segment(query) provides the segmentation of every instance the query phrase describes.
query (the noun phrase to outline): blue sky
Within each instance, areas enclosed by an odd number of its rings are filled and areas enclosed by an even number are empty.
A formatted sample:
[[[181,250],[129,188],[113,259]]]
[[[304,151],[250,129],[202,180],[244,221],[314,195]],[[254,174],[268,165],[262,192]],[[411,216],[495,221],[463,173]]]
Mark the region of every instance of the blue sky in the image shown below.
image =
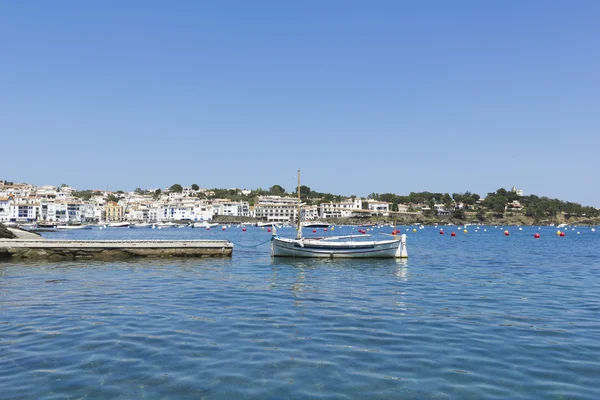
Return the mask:
[[[276,183],[292,191],[298,167],[302,170],[302,183],[318,191],[365,196],[372,192],[406,194],[411,191],[472,192],[485,193],[514,185],[531,193],[600,206],[598,176],[600,138],[600,1],[423,1],[215,1],[62,1],[0,2],[0,129],[1,179],[43,184],[67,183],[78,188],[124,189],[164,187],[176,183],[206,187],[267,188]]]

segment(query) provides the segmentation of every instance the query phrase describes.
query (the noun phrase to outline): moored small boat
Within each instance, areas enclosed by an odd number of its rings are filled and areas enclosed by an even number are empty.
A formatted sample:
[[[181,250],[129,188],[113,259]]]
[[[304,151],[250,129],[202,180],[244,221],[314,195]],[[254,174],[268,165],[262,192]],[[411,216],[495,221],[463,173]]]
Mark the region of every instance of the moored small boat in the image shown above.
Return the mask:
[[[127,228],[131,225],[130,224],[129,222],[114,222],[108,224],[108,227],[119,228]]]
[[[59,230],[77,230],[88,229],[92,229],[90,226],[86,225],[57,225],[55,228]]]
[[[146,228],[151,228],[152,226],[152,224],[148,223],[134,223],[130,225],[129,228],[139,229]]]

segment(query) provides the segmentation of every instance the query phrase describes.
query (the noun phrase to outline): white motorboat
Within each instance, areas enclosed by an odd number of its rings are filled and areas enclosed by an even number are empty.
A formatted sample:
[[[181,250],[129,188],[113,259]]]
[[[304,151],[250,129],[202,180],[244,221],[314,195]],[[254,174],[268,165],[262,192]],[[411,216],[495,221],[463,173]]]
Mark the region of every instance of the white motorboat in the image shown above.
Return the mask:
[[[193,228],[209,228],[214,227],[220,225],[217,223],[211,223],[207,221],[203,221],[201,222],[196,222],[193,224],[192,225]]]
[[[77,230],[88,229],[92,229],[90,226],[86,225],[57,225],[55,228],[59,230]]]
[[[108,227],[119,228],[127,228],[131,225],[130,224],[129,222],[114,222],[108,224]]]
[[[258,227],[271,227],[276,226],[277,223],[275,222],[257,222],[256,225]]]
[[[308,228],[328,228],[331,224],[325,222],[317,221],[306,221],[303,223],[303,227]]]
[[[406,235],[399,235],[387,240],[361,240],[369,235],[355,235],[319,238],[304,238],[302,235],[302,223],[301,218],[298,219],[297,237],[293,239],[278,237],[276,228],[273,226],[273,234],[271,242],[271,256],[276,257],[345,258],[407,258],[406,241]],[[298,171],[298,198],[299,208],[303,207],[300,201],[300,171]],[[301,215],[300,209],[297,215]]]
[[[178,225],[172,222],[165,222],[163,223],[159,223],[155,224],[155,227],[159,229],[174,228],[178,226]]]
[[[131,228],[137,229],[141,229],[143,228],[145,229],[153,227],[151,223],[135,223],[128,226]]]

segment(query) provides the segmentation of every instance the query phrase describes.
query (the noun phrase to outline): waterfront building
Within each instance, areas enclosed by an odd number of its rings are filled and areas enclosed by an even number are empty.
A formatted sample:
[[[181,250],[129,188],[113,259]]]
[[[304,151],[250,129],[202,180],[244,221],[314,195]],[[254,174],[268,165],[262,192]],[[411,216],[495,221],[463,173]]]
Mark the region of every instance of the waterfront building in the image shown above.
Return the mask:
[[[105,210],[106,220],[109,221],[120,221],[123,217],[123,207],[121,206],[117,203],[113,201],[112,201],[105,203]]]
[[[13,197],[9,196],[5,197],[0,197],[0,222],[7,222],[10,220],[11,210],[11,206],[13,202]]]
[[[397,212],[400,213],[408,213],[409,211],[410,206],[405,204],[397,204]]]
[[[265,220],[269,222],[289,222],[297,220],[298,214],[298,202],[297,198],[276,196],[258,196],[254,209],[255,218]]]
[[[343,218],[352,217],[354,210],[362,210],[362,199],[357,197],[358,198],[351,198],[341,202],[320,203],[320,217],[325,219],[332,218]]]
[[[209,221],[213,219],[214,213],[213,206],[209,204],[198,204],[193,207],[192,214],[191,220],[195,221]]]
[[[250,214],[250,210],[249,203],[245,201],[234,202],[227,200],[223,200],[219,201],[214,201],[213,204],[214,215],[239,216],[248,217]]]
[[[367,209],[371,211],[371,215],[376,216],[378,215],[383,216],[389,216],[389,207],[390,203],[381,201],[374,200],[368,199],[370,200],[366,200],[368,207]]]
[[[11,222],[32,222],[37,220],[39,212],[39,203],[33,203],[35,204],[27,203],[17,203],[10,206],[10,218],[9,218]]]

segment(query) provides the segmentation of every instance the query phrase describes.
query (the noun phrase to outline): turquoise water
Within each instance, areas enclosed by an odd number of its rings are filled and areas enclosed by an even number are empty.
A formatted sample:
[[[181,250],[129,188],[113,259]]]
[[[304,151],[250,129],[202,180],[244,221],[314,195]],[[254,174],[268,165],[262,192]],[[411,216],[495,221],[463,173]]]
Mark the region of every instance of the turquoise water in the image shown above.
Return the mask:
[[[600,389],[600,234],[584,226],[557,238],[554,228],[511,228],[507,238],[500,227],[469,228],[469,234],[448,226],[444,236],[432,227],[408,233],[409,260],[320,260],[270,259],[267,230],[230,228],[226,231],[182,229],[154,230],[113,229],[48,233],[47,238],[230,238],[237,246],[231,259],[142,259],[114,262],[0,262],[0,398],[178,398],[236,399],[241,398],[399,398],[444,399],[488,398],[599,399]],[[335,234],[351,233],[350,228],[336,228]],[[534,232],[541,232],[541,240],[533,239]],[[279,232],[291,236],[293,229]]]

